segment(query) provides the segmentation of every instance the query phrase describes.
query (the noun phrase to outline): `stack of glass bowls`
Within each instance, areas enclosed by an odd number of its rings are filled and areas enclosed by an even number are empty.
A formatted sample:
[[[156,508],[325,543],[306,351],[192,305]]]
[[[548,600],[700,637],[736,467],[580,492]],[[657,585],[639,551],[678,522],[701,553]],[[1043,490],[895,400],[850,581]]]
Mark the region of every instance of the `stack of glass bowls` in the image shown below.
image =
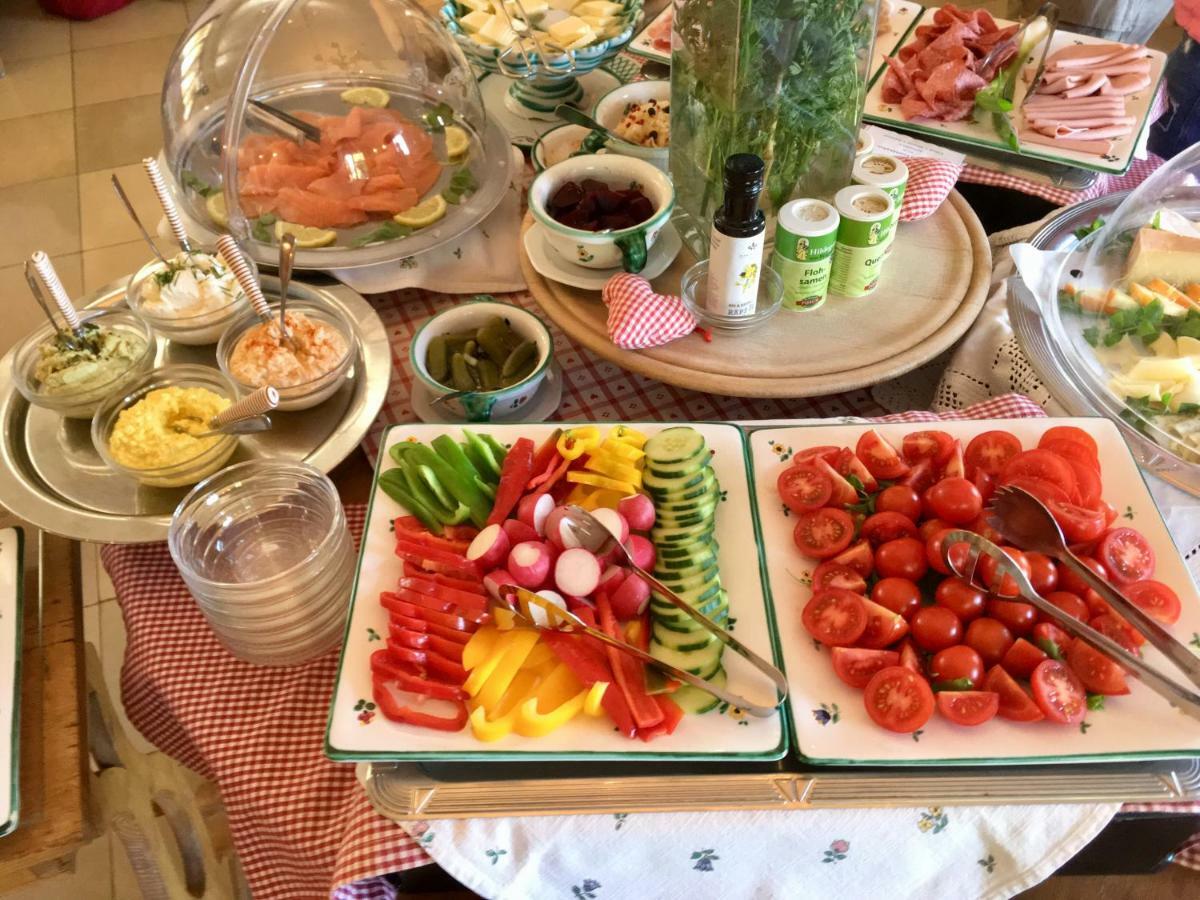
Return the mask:
[[[356,552],[334,484],[320,471],[303,463],[263,460],[233,465],[196,486],[176,508],[168,534],[169,551],[193,597],[220,641],[237,657],[251,663],[273,666],[297,665],[322,655],[339,644],[354,577]]]
[[[1198,144],[1159,169],[1126,198],[1100,229],[1086,236],[1063,261],[1055,280],[1057,295],[1039,297],[1049,338],[1067,378],[1096,413],[1109,417],[1119,426],[1142,466],[1190,493],[1200,496],[1200,411],[1171,415],[1170,407],[1193,398],[1199,386],[1183,387],[1163,405],[1159,396],[1133,397],[1119,377],[1143,359],[1160,358],[1164,345],[1154,343],[1163,332],[1154,327],[1116,340],[1124,329],[1111,327],[1124,316],[1127,325],[1146,300],[1158,292],[1170,302],[1171,292],[1200,291],[1194,284],[1200,283],[1200,148]],[[1165,232],[1194,230],[1194,235],[1166,239],[1176,247],[1153,262],[1145,271],[1131,272],[1134,242],[1142,228]],[[1188,312],[1187,293],[1166,305],[1173,331],[1198,334],[1200,330],[1200,312]],[[1171,286],[1169,290],[1156,282],[1150,295],[1142,290],[1157,278]],[[1129,309],[1114,320],[1113,313],[1123,306]],[[1070,284],[1075,296],[1062,292]],[[1200,367],[1200,357],[1192,357],[1194,366]],[[1197,275],[1184,278],[1189,269]],[[1104,339],[1112,333],[1111,346]]]

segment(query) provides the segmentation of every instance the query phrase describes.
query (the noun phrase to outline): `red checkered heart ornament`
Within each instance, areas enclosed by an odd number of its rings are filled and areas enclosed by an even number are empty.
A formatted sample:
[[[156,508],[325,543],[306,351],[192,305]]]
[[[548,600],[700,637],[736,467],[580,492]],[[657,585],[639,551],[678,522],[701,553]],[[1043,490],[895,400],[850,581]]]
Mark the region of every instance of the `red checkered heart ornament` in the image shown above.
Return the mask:
[[[903,161],[909,169],[909,179],[899,217],[902,222],[918,221],[932,215],[946,199],[963,171],[963,165],[943,160],[924,157],[904,157]]]
[[[604,286],[602,294],[604,302],[608,308],[607,327],[610,338],[616,346],[625,349],[641,349],[663,345],[692,333],[697,326],[697,321],[677,296],[656,294],[646,279],[636,275],[621,273],[611,277]]]

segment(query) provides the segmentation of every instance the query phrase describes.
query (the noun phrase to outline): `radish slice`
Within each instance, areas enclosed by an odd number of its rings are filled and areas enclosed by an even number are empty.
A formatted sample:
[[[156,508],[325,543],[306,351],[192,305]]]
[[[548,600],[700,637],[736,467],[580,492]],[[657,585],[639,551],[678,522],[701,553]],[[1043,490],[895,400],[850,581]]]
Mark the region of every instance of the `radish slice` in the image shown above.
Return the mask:
[[[603,572],[597,586],[597,590],[606,590],[611,594],[620,584],[626,576],[625,570],[615,565],[609,565]]]
[[[605,527],[620,543],[624,543],[629,537],[630,526],[623,516],[615,510],[607,508],[598,508],[592,511],[593,517],[602,523]]]
[[[568,610],[568,602],[558,592],[547,589],[536,591],[537,596],[542,598],[548,602],[564,610]],[[547,626],[551,624],[547,612],[539,607],[531,605],[530,609],[531,617],[536,624],[542,626]]]
[[[639,576],[635,573],[630,573],[611,595],[610,599],[613,612],[618,619],[624,621],[639,617],[645,610],[649,602],[651,593],[648,584]]]
[[[517,519],[534,530],[538,536],[545,536],[545,520],[554,507],[553,500],[549,494],[544,493],[536,495],[527,495],[520,500],[517,509]]]
[[[588,596],[595,591],[600,579],[601,567],[594,554],[581,548],[571,548],[563,551],[556,562],[554,580],[559,590],[566,594],[576,596]]]
[[[485,588],[492,597],[497,600],[502,600],[502,588],[506,585],[517,585],[516,581],[508,570],[503,568],[497,568],[483,577],[483,584]]]
[[[638,535],[632,535],[626,544],[635,566],[647,571],[652,570],[656,560],[656,552],[654,544],[644,536]]]
[[[568,513],[566,507],[561,506],[553,509],[548,515],[545,521],[545,538],[556,547],[561,550],[574,549],[582,546],[572,527],[564,520]]]
[[[502,528],[509,538],[511,545],[527,541],[540,541],[540,534],[531,526],[516,519],[508,519],[502,523]]]
[[[511,541],[509,536],[503,529],[500,524],[492,524],[487,526],[475,537],[467,548],[466,555],[467,559],[477,562],[481,570],[486,570],[494,568],[502,564],[511,546]]]
[[[635,531],[648,531],[655,524],[656,514],[654,505],[650,498],[643,494],[635,494],[624,498],[618,502],[617,511],[627,520],[629,528]]]
[[[544,584],[550,572],[551,559],[549,549],[541,542],[526,541],[519,543],[512,548],[508,557],[508,569],[517,584],[528,589],[536,590]]]

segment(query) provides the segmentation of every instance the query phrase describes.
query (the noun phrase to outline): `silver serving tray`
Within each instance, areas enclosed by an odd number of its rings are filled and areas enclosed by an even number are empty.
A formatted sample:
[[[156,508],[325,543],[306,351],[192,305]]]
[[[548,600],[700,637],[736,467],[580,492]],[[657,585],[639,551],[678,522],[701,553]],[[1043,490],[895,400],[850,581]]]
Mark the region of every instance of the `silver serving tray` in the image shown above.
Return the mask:
[[[31,406],[13,385],[11,350],[0,362],[0,504],[15,515],[41,529],[73,539],[114,543],[135,543],[165,540],[172,512],[189,488],[168,489],[148,488],[110,470],[96,452],[90,437],[90,420],[67,420],[48,410]],[[243,437],[230,463],[259,458],[303,460],[327,473],[355,450],[380,410],[388,388],[391,371],[391,352],[385,328],[376,311],[361,295],[340,284],[319,287],[292,281],[288,295],[336,305],[356,325],[359,353],[339,390],[325,402],[310,410],[272,414],[273,426],[269,432]],[[177,344],[159,336],[156,364],[193,363],[215,367],[215,345],[193,347]],[[80,300],[80,306],[114,306],[123,303],[127,279],[122,279]],[[278,294],[278,279],[267,275],[261,279],[267,295]]]

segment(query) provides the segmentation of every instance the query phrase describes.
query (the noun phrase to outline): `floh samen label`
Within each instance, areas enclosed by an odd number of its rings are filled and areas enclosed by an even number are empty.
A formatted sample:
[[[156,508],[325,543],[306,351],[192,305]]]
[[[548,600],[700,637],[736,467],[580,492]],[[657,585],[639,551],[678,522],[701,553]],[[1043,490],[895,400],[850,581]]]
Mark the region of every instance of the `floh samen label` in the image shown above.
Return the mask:
[[[775,234],[775,249],[771,264],[783,281],[783,308],[792,311],[810,311],[822,306],[827,293],[840,216],[833,206],[820,200],[804,199],[790,202],[781,209]]]

